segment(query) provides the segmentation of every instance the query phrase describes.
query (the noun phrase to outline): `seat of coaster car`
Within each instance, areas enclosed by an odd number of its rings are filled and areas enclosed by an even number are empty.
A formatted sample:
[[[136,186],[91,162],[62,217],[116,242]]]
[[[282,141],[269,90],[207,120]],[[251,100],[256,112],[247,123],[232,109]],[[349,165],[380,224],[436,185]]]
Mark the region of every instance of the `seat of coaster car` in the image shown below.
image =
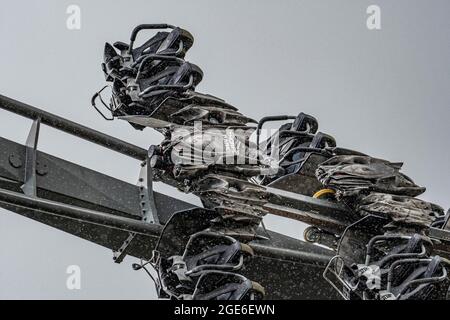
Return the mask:
[[[131,54],[135,61],[143,55],[155,53],[163,55],[176,55],[184,58],[185,53],[193,46],[194,40],[193,35],[186,30],[168,25],[147,24],[149,25],[141,25],[134,29],[129,44],[119,41],[114,43],[114,47],[123,53],[125,52],[129,52],[131,46]],[[171,29],[171,32],[163,31],[159,32],[140,46],[136,48],[132,48],[139,32],[143,30],[154,30],[157,29]]]
[[[276,134],[279,140],[278,150],[271,150],[276,146],[272,146],[275,135],[270,138],[266,141],[260,144],[262,148],[266,148],[269,155],[278,157],[280,166],[284,169],[282,174],[275,177],[266,177],[265,185],[287,191],[311,196],[323,187],[317,179],[315,175],[315,171],[319,165],[328,159],[331,154],[327,150],[336,149],[336,142],[334,138],[324,133],[318,131],[319,126],[317,120],[313,117],[304,113],[300,113],[297,117],[286,117],[295,121],[282,125]],[[269,116],[265,121],[271,121]],[[274,121],[278,120],[275,116]]]
[[[105,45],[103,70],[107,75],[111,69],[112,70],[120,68],[122,63],[126,60],[131,63],[135,63],[149,55],[156,54],[163,56],[167,56],[183,58],[188,50],[192,47],[194,40],[193,36],[186,30],[167,25],[151,25],[141,25],[133,30],[129,44],[119,41],[114,43],[114,45],[107,43]],[[139,32],[147,29],[151,30],[158,29],[172,29],[172,32],[159,32],[140,46],[136,48],[132,48]],[[126,57],[132,56],[132,61]],[[119,50],[119,54],[115,49]]]
[[[406,278],[391,277],[398,281],[396,282],[390,290],[394,296],[398,297],[402,300],[417,299],[425,299],[437,291],[443,290],[446,286],[438,287],[431,285],[436,284],[443,283],[446,279],[447,274],[445,270],[442,266],[442,258],[438,256],[435,256],[430,259],[418,259],[415,263],[412,258],[409,264],[417,263],[422,265],[420,266],[416,266],[411,273],[410,272]],[[393,279],[389,280],[393,282]],[[407,262],[406,259],[403,261]]]
[[[111,111],[114,117],[131,116],[151,116],[168,97],[176,97],[187,90],[194,90],[203,78],[203,72],[199,67],[183,59],[186,53],[193,46],[194,38],[188,31],[168,25],[141,25],[133,30],[129,44],[122,42],[116,42],[113,46],[108,43],[105,44],[104,59],[102,66],[107,81],[112,83],[112,90],[117,98],[111,100],[113,104],[109,107],[101,100],[105,107]],[[173,29],[169,32],[159,32],[139,47],[132,48],[139,32],[146,29],[150,30],[159,29]],[[143,129],[145,125],[131,121],[129,122],[137,129]],[[94,108],[98,94],[93,99]]]

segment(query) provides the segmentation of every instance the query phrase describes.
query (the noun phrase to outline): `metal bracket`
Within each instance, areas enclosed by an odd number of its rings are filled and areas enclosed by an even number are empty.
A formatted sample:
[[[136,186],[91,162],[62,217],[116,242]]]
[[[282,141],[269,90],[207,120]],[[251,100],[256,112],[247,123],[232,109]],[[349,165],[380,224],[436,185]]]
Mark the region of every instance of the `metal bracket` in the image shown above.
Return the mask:
[[[130,232],[128,237],[119,249],[116,251],[114,253],[113,259],[115,263],[119,264],[123,261],[127,254],[127,249],[136,236],[136,233],[132,233]]]
[[[429,229],[429,232],[428,236],[433,239],[440,240],[438,241],[450,242],[450,230],[446,230],[435,228],[434,229],[433,227]]]
[[[159,224],[159,220],[156,207],[153,190],[153,173],[152,168],[150,164],[150,157],[147,157],[147,161],[142,163],[138,181],[140,206],[141,210],[142,218],[143,222],[151,224]],[[127,249],[136,236],[136,233],[130,233],[129,236],[118,250],[114,252],[114,256],[113,259],[115,263],[122,263],[127,254]]]
[[[147,157],[147,161],[142,165],[140,174],[138,184],[140,191],[140,198],[141,202],[140,204],[142,212],[143,221],[150,223],[154,223],[158,224],[159,220],[155,203],[154,195],[153,190],[153,172],[152,168],[150,164],[150,159],[151,158]]]
[[[36,162],[37,146],[39,137],[40,125],[41,121],[39,117],[38,119],[34,120],[32,125],[25,145],[26,147],[26,154],[24,176],[24,183],[21,187],[25,195],[32,197],[36,197]]]

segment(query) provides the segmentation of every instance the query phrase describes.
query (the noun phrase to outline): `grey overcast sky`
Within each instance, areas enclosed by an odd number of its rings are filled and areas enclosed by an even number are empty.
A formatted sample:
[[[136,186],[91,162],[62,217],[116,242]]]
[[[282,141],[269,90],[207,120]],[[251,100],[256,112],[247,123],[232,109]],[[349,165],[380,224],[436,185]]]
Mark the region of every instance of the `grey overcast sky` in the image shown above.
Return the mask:
[[[450,0],[370,0],[327,1],[323,0],[170,1],[136,0],[122,1],[0,0],[0,71],[0,93],[33,105],[145,147],[159,142],[159,135],[149,130],[138,132],[125,123],[104,121],[90,106],[90,96],[105,83],[100,67],[104,42],[127,41],[134,26],[141,23],[169,23],[191,30],[197,41],[186,58],[202,67],[206,77],[197,90],[219,96],[238,107],[243,113],[257,119],[267,115],[309,113],[319,118],[320,130],[334,136],[340,145],[393,161],[405,161],[404,172],[429,189],[422,199],[435,202],[447,209],[450,205],[450,128],[449,124],[450,108]],[[153,285],[144,274],[131,271],[132,258],[116,266],[108,250],[5,211],[0,210],[0,299],[155,299]],[[43,126],[39,149],[132,183],[138,176],[138,163]],[[31,122],[0,110],[0,135],[19,142],[25,141]],[[301,238],[303,225],[278,218],[267,217],[265,222],[272,229]],[[82,274],[82,290],[70,291],[66,288],[66,267],[79,264]],[[81,30],[71,31],[66,28],[66,9],[71,3],[81,7]],[[366,8],[373,3],[381,8],[381,30],[369,31],[366,26]],[[157,189],[184,199],[194,199],[158,185]]]

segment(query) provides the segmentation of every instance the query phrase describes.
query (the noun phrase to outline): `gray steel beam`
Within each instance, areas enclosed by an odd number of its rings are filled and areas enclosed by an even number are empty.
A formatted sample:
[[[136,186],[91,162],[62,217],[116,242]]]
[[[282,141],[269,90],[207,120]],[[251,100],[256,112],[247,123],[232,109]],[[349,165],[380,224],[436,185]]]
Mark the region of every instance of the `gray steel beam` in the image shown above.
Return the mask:
[[[34,120],[41,118],[41,123],[78,137],[96,144],[139,160],[145,160],[147,156],[147,150],[137,146],[116,138],[87,127],[66,119],[7,97],[0,94],[0,108],[28,118]]]
[[[60,203],[44,199],[30,197],[19,193],[3,189],[0,189],[0,204],[7,206],[12,206],[23,209],[32,210],[51,215],[74,220],[78,222],[93,224],[114,229],[148,236],[159,237],[163,227],[162,225],[145,223],[139,220],[132,219],[111,214]],[[321,265],[325,263],[329,260],[330,256],[326,250],[317,250],[311,251],[310,248],[302,248],[310,250],[300,251],[289,248],[275,247],[267,244],[271,242],[266,240],[257,242],[249,243],[257,255],[295,262],[308,263],[312,263]],[[271,232],[271,236],[276,238],[281,236]],[[305,243],[295,241],[294,246]],[[285,241],[285,239],[280,239],[280,241]]]
[[[49,214],[97,225],[104,226],[114,229],[152,236],[158,236],[162,230],[162,226],[160,225],[145,223],[141,221],[119,216],[83,208],[60,203],[44,199],[34,198],[15,192],[9,191],[4,189],[0,189],[0,202],[6,205],[12,205],[23,208],[35,210]]]
[[[358,216],[353,213],[349,208],[342,204],[313,198],[311,197],[274,188],[268,187],[265,189],[269,196],[268,203],[263,207],[271,214],[296,220],[312,225],[319,225],[324,229],[336,233],[344,231],[346,227],[357,220]]]
[[[36,181],[37,195],[42,198],[99,211],[103,211],[133,218],[143,218],[139,204],[139,188],[135,185],[130,184],[89,169],[41,152],[36,151]],[[25,146],[0,137],[0,188],[16,191],[21,190],[11,185],[11,183],[18,187],[25,183],[26,159],[27,150]],[[165,198],[162,194],[160,198]]]

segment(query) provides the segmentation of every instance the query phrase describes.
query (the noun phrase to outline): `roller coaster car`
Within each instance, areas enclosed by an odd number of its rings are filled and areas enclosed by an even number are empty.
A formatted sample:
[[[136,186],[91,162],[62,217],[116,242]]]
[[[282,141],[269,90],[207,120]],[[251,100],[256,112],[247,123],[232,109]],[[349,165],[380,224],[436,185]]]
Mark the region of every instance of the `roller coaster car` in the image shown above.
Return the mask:
[[[447,271],[450,254],[450,215],[437,205],[415,198],[426,190],[400,172],[401,165],[339,147],[332,136],[320,132],[317,120],[309,115],[267,117],[258,122],[240,113],[235,107],[216,97],[194,91],[204,77],[199,67],[184,60],[194,41],[190,32],[167,24],[147,24],[134,28],[128,45],[122,42],[105,45],[102,68],[108,85],[92,96],[92,105],[106,120],[123,119],[139,130],[150,127],[165,135],[160,145],[144,149],[1,95],[0,108],[34,120],[25,146],[0,137],[0,206],[4,208],[113,250],[113,260],[120,264],[127,254],[142,260],[132,266],[136,270],[145,270],[155,284],[160,298],[187,300],[326,299],[445,299],[449,286]],[[133,185],[37,151],[40,124],[47,125],[141,161],[138,183]],[[173,156],[172,152],[191,144],[196,138],[195,125],[201,122],[201,134],[209,141],[220,135],[232,147],[219,154],[221,159],[243,157],[246,163],[231,164],[205,160],[202,155],[200,164],[185,163],[186,155]],[[304,234],[306,242],[266,230],[261,218],[269,213],[309,224]],[[198,207],[152,190],[154,179],[200,197],[203,207]],[[286,121],[274,135],[261,142],[261,129],[269,121]],[[239,151],[238,145],[253,145],[245,131],[256,132],[256,155]],[[135,48],[136,37],[143,30],[159,30],[157,35]],[[103,96],[108,86],[112,92],[108,103]],[[242,129],[230,136],[225,134],[228,128]],[[179,128],[187,130],[185,135],[176,135]],[[109,114],[105,114],[98,106],[99,100]],[[202,143],[198,151],[206,151]]]

